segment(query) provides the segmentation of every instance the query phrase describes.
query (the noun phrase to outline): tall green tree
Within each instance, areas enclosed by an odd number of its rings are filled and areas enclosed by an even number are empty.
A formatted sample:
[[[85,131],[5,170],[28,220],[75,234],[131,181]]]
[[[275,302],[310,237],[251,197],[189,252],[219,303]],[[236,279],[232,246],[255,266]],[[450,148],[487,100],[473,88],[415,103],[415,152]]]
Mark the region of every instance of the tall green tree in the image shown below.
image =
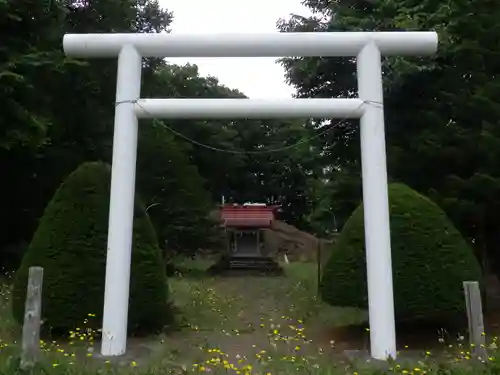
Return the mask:
[[[199,174],[196,166],[192,164],[185,149],[186,145],[177,141],[173,134],[167,130],[161,121],[153,121],[141,125],[139,136],[139,142],[137,168],[137,187],[146,203],[147,210],[156,229],[161,247],[186,253],[195,253],[198,249],[210,246],[213,225],[208,218],[212,205],[210,194],[205,188],[205,182]]]
[[[61,181],[81,163],[97,160],[111,163],[116,75],[116,59],[91,60],[66,58],[62,50],[62,38],[65,33],[111,32],[167,32],[173,15],[160,7],[157,0],[124,1],[108,0],[15,1],[0,0],[0,26],[7,38],[0,48],[0,84],[0,96],[5,107],[0,116],[0,168],[3,182],[0,188],[1,206],[0,217],[9,227],[0,232],[1,259],[6,246],[22,251],[29,242],[44,208]],[[229,202],[262,201],[283,205],[282,218],[303,228],[310,228],[308,213],[314,203],[309,194],[310,181],[323,173],[317,158],[325,152],[319,148],[312,150],[308,138],[318,135],[307,120],[213,120],[178,120],[141,123],[141,142],[152,147],[139,146],[138,190],[145,190],[149,205],[161,201],[165,212],[152,219],[166,232],[159,235],[177,246],[193,248],[198,246],[193,239],[204,240],[208,235],[192,236],[193,231],[203,232],[203,212],[223,195]],[[244,98],[243,93],[223,86],[213,77],[200,77],[196,66],[171,66],[162,59],[143,59],[142,97]],[[176,170],[170,169],[169,159],[178,160]],[[156,165],[149,160],[164,160],[163,164]],[[150,207],[151,215],[160,205]],[[175,215],[183,220],[172,220]],[[182,211],[180,202],[186,202]]]
[[[61,67],[61,56],[56,51],[58,40],[62,26],[63,11],[58,2],[37,1],[25,0],[21,1],[3,0],[0,4],[0,29],[3,36],[0,48],[0,100],[1,104],[0,129],[0,148],[7,149],[21,145],[25,146],[36,147],[46,142],[48,130],[52,123],[49,98],[41,94]]]
[[[295,17],[279,24],[282,31],[437,30],[440,40],[437,56],[422,58],[386,58],[383,62],[387,143],[389,175],[392,180],[402,181],[423,193],[429,195],[445,209],[462,232],[481,253],[484,266],[489,258],[498,259],[496,248],[499,239],[498,170],[492,166],[500,160],[498,145],[500,138],[498,122],[500,106],[495,101],[500,89],[498,39],[492,37],[500,28],[498,21],[500,10],[492,0],[456,1],[452,2],[399,0],[370,1],[366,0],[342,1],[307,0],[304,4],[317,13],[311,18]],[[297,95],[306,97],[321,96],[331,97],[356,95],[354,60],[335,58],[283,59],[289,81],[297,88]],[[331,200],[337,202],[341,196],[343,181],[348,185],[359,179],[359,137],[357,123],[348,123],[330,134],[320,146],[324,148],[333,170],[343,169],[343,177],[330,185]],[[351,199],[345,201],[346,207],[336,209],[344,215],[356,206]],[[331,177],[339,176],[336,171]],[[496,268],[500,266],[497,259]]]
[[[130,2],[104,1],[15,1],[0,1],[0,27],[5,35],[0,51],[0,95],[5,106],[0,113],[0,168],[3,182],[0,188],[2,208],[0,217],[9,227],[0,233],[0,248],[18,243],[19,252],[24,249],[24,243],[29,242],[43,209],[63,178],[83,162],[91,160],[111,161],[111,154],[115,92],[116,61],[75,60],[64,57],[62,49],[62,37],[66,32],[161,31],[166,30],[171,19],[171,13],[160,9],[155,1]],[[145,71],[154,69],[157,61],[147,61]]]

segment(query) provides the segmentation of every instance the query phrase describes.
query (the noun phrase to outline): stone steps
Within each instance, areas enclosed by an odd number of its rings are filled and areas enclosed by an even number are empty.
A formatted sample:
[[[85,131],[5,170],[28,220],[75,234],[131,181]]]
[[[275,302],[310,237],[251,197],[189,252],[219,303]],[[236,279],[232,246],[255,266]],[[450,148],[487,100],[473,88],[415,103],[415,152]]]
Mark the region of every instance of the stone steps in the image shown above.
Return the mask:
[[[244,257],[238,256],[240,257],[224,257],[212,267],[211,272],[218,274],[228,274],[235,275],[242,274],[246,275],[251,274],[276,275],[280,275],[283,271],[279,264],[271,257]]]

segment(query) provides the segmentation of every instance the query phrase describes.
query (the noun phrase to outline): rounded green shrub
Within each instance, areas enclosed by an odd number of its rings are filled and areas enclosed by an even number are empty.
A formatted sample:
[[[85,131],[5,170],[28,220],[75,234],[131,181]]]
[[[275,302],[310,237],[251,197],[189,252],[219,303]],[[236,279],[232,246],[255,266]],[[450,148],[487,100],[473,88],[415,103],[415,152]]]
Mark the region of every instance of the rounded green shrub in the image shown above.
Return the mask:
[[[63,182],[46,208],[42,218],[15,277],[13,289],[13,314],[18,322],[22,322],[23,318],[28,272],[31,266],[43,266],[44,272],[42,305],[43,327],[55,333],[63,334],[74,328],[82,326],[85,320],[89,320],[87,326],[94,328],[101,328],[104,296],[109,199],[111,172],[110,167],[104,163],[92,162],[81,165]],[[134,225],[129,308],[129,334],[148,333],[161,329],[172,320],[168,303],[168,287],[161,254],[157,241],[156,234],[142,203],[136,198]],[[90,320],[88,314],[96,314]]]
[[[391,239],[395,308],[396,318],[400,321],[406,320],[442,318],[465,310],[463,287],[462,282],[468,280],[481,281],[481,269],[473,252],[443,211],[433,202],[403,184],[389,184]],[[363,207],[361,204],[354,212],[345,225],[324,268],[320,287],[322,299],[332,305],[367,309],[368,305]]]

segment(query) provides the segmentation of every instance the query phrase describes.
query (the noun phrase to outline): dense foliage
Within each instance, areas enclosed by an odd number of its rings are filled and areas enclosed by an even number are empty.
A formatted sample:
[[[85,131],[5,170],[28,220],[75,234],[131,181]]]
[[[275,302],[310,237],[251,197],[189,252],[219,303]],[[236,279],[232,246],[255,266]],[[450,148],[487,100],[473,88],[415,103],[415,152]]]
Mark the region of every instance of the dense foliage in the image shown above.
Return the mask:
[[[111,175],[109,166],[101,163],[85,163],[70,175],[62,184],[48,205],[16,275],[13,293],[13,312],[18,323],[23,321],[27,279],[29,267],[39,266],[44,268],[42,313],[44,322],[44,327],[63,334],[82,325],[90,313],[97,315],[90,320],[90,327],[100,328],[102,316],[106,262],[106,252],[110,181]],[[157,243],[156,234],[142,203],[137,199],[135,210],[129,312],[129,333],[144,333],[161,329],[168,321],[168,290],[161,253]]]
[[[137,183],[141,198],[145,199],[148,203],[147,209],[159,237],[160,246],[167,247],[172,250],[179,249],[191,252],[210,245],[210,237],[214,228],[208,217],[212,202],[209,193],[205,188],[205,182],[198,172],[197,167],[190,162],[189,157],[182,143],[177,143],[173,135],[158,121],[142,126],[139,138],[137,168]]]
[[[68,32],[167,32],[173,14],[160,8],[158,0],[142,0],[135,2],[65,0],[61,1],[0,0],[0,28],[6,36],[0,48],[0,125],[0,169],[2,173],[0,218],[8,227],[0,233],[0,266],[16,268],[22,253],[31,239],[43,210],[62,180],[81,163],[91,160],[111,162],[116,68],[116,60],[72,60],[62,54],[62,36]],[[308,226],[304,216],[309,207],[308,178],[317,167],[316,155],[309,153],[307,145],[282,152],[258,153],[265,150],[289,146],[308,137],[309,132],[302,121],[218,120],[175,120],[171,121],[142,121],[140,125],[140,142],[138,152],[138,188],[158,232],[160,245],[167,239],[170,249],[192,252],[210,245],[212,227],[206,220],[208,211],[224,195],[226,201],[261,201],[278,202],[283,205],[283,218],[301,226]],[[146,59],[144,63],[142,93],[143,97],[244,97],[241,93],[223,86],[213,77],[200,77],[196,66],[176,66],[160,59]],[[194,145],[182,137],[207,146]]]
[[[468,280],[482,280],[480,266],[472,251],[457,230],[439,207],[428,199],[403,184],[391,184],[389,188],[392,257],[393,269],[395,308],[397,320],[403,320],[421,318],[441,318],[453,313],[465,311],[462,282]],[[323,299],[330,304],[368,309],[368,304],[363,209],[361,204],[347,221],[325,267],[321,283],[321,294]]]
[[[296,16],[279,22],[280,29],[287,32],[308,31],[437,30],[439,37],[439,50],[435,56],[406,58],[392,57],[383,59],[388,163],[389,178],[401,181],[430,197],[443,207],[458,228],[474,246],[485,269],[494,261],[492,269],[500,273],[500,260],[497,249],[500,233],[500,173],[497,165],[500,158],[500,136],[498,94],[500,90],[500,55],[499,40],[491,36],[499,32],[500,8],[491,0],[454,1],[370,0],[307,0],[303,3],[315,14],[311,17]],[[361,199],[360,158],[358,124],[353,121],[342,123],[323,137],[317,146],[325,156],[325,163],[332,166],[315,186],[315,217],[324,218],[322,225],[331,228],[333,215],[340,228]],[[356,95],[355,62],[352,58],[283,58],[289,82],[297,88],[297,97],[347,97]]]
[[[496,100],[500,91],[500,50],[498,37],[500,8],[492,0],[424,1],[400,0],[305,0],[304,4],[315,13],[310,17],[294,16],[277,24],[282,32],[365,30],[438,30],[440,40],[438,54],[428,57],[391,57],[383,60],[389,179],[406,183],[439,204],[474,248],[485,269],[500,270],[500,258],[496,249],[500,239],[500,175],[497,167],[500,156],[499,107]],[[34,232],[43,210],[64,177],[82,163],[91,160],[111,161],[116,65],[114,60],[75,60],[64,57],[61,47],[62,36],[68,32],[166,32],[175,14],[160,8],[158,0],[142,0],[135,2],[63,0],[59,1],[0,0],[0,29],[4,36],[0,52],[0,167],[2,173],[0,218],[7,226],[0,234],[0,266],[15,268]],[[266,201],[283,205],[282,218],[303,229],[326,235],[341,228],[361,199],[360,157],[358,124],[354,121],[308,120],[188,120],[158,121],[152,130],[150,121],[141,123],[141,133],[147,128],[153,139],[142,133],[138,159],[140,165],[138,186],[158,233],[161,246],[167,241],[176,250],[193,252],[210,244],[211,228],[205,212],[224,196],[227,201]],[[288,81],[296,88],[298,97],[356,97],[355,63],[352,58],[283,58]],[[220,85],[215,77],[200,77],[195,65],[177,66],[160,59],[146,59],[144,63],[142,93],[146,97],[243,97],[243,93]],[[161,166],[148,160],[165,160]],[[178,160],[172,168],[169,159]]]

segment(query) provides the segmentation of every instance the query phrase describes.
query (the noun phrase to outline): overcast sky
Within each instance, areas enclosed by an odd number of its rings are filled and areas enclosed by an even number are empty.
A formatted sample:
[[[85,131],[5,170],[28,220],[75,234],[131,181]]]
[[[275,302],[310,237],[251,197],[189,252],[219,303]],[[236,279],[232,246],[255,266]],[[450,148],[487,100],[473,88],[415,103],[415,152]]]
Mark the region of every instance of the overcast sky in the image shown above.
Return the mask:
[[[162,7],[174,12],[174,20],[171,27],[173,33],[260,33],[277,32],[276,21],[280,18],[288,18],[291,13],[306,15],[310,13],[306,8],[301,5],[301,0],[159,0]],[[284,71],[280,65],[275,63],[275,58],[196,58],[184,59],[176,58],[167,60],[172,63],[181,64],[190,63],[197,64],[201,75],[211,75],[217,77],[222,84],[231,88],[237,89],[251,98],[289,97],[294,93],[293,89],[284,83]]]

